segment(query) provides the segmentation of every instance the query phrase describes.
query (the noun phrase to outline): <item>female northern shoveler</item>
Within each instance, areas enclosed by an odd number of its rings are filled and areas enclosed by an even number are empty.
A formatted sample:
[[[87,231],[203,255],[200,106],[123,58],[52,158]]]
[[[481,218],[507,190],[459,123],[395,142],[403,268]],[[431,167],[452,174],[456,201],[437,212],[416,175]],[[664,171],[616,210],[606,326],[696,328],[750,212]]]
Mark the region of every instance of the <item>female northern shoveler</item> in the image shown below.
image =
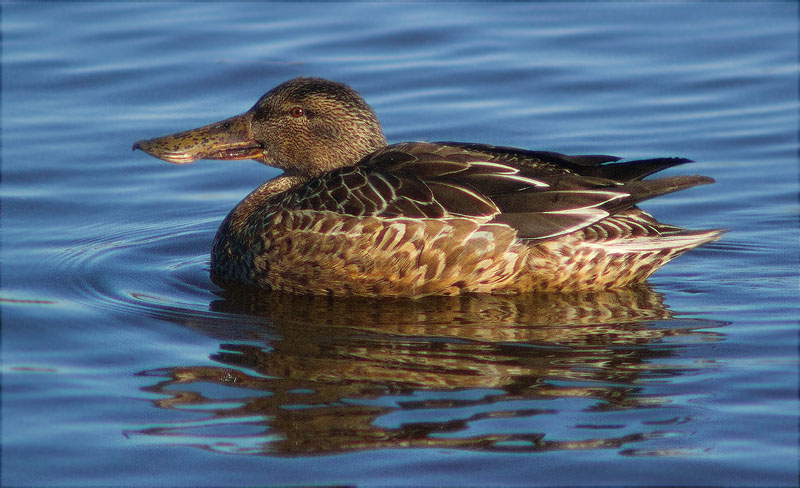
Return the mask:
[[[388,145],[375,113],[362,97],[347,85],[317,78],[298,78],[285,82],[267,93],[246,113],[197,129],[134,143],[133,147],[172,163],[188,163],[198,159],[253,159],[284,170],[284,174],[261,185],[232,210],[216,233],[211,258],[211,278],[220,285],[235,283],[299,293],[415,297],[480,292],[509,293],[606,289],[643,281],[658,268],[689,249],[719,238],[719,230],[692,231],[660,223],[635,205],[642,200],[714,181],[704,176],[679,176],[643,181],[646,176],[690,160],[665,158],[620,162],[620,158],[599,155],[579,156],[458,142],[410,142]]]

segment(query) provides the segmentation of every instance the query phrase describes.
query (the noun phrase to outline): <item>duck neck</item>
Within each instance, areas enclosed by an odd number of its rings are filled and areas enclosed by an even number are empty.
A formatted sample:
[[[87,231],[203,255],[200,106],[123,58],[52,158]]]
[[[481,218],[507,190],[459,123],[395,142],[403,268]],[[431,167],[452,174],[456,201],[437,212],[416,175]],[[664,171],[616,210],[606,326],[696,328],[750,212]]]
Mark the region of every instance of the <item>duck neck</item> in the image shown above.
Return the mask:
[[[263,184],[246,197],[244,202],[252,198],[259,200],[269,199],[279,194],[287,191],[309,180],[310,176],[290,173],[289,172],[272,179]]]

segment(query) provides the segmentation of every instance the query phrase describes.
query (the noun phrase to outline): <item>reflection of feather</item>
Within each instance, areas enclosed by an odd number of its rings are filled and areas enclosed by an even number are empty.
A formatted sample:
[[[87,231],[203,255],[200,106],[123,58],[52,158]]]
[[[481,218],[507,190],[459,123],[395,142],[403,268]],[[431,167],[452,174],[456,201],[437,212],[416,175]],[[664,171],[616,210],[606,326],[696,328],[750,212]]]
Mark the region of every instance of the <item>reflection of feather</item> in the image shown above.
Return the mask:
[[[618,422],[620,411],[637,411],[663,404],[676,408],[669,395],[655,395],[642,385],[654,379],[674,383],[715,366],[713,362],[700,363],[684,351],[685,345],[699,346],[720,341],[719,322],[703,319],[673,319],[661,296],[644,285],[617,291],[420,298],[415,300],[302,296],[237,287],[221,292],[222,298],[211,303],[210,315],[193,310],[163,309],[163,302],[143,309],[160,319],[173,321],[220,342],[218,351],[211,355],[212,364],[196,366],[180,365],[139,373],[151,377],[146,390],[157,408],[196,412],[202,409],[221,428],[197,438],[197,423],[180,421],[125,432],[129,435],[160,436],[170,439],[196,435],[192,444],[207,449],[224,449],[226,453],[302,456],[404,447],[462,449],[508,452],[510,445],[516,451],[535,452],[561,450],[606,449],[648,440],[647,427],[638,422],[624,429],[601,429],[589,439],[576,440],[570,431],[564,439],[563,420],[574,423],[575,410],[568,407],[557,421],[530,421],[539,414],[560,415],[559,405],[574,405],[576,401],[591,415],[609,411]],[[388,427],[385,418],[402,414],[407,421]],[[470,425],[487,419],[486,432],[470,432]],[[497,418],[516,423],[509,433],[505,422],[490,430]]]

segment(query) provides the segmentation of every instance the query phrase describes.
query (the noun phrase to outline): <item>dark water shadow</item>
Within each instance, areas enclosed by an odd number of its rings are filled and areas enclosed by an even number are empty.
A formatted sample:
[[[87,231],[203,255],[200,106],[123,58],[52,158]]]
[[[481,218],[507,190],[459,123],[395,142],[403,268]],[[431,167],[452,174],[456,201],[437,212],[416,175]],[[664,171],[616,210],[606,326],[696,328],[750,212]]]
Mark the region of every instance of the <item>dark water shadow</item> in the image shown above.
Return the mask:
[[[717,342],[722,334],[708,330],[724,324],[710,320],[677,318],[664,305],[662,296],[647,287],[612,292],[502,296],[439,297],[419,300],[331,299],[239,290],[226,291],[211,304],[212,316],[159,314],[220,341],[219,350],[211,356],[220,366],[159,368],[140,374],[165,378],[145,390],[164,396],[153,402],[159,408],[204,413],[203,421],[155,427],[127,434],[175,437],[176,442],[232,453],[293,456],[338,453],[381,448],[424,447],[513,451],[619,448],[662,435],[658,429],[600,428],[601,435],[578,440],[561,440],[547,432],[548,416],[558,416],[557,399],[576,399],[589,404],[581,410],[596,413],[655,408],[670,400],[643,394],[642,380],[671,381],[698,369],[690,359],[683,364],[657,364],[687,346]],[[473,433],[468,426],[494,419],[524,420],[519,428]],[[545,416],[535,431],[524,429],[536,416]]]

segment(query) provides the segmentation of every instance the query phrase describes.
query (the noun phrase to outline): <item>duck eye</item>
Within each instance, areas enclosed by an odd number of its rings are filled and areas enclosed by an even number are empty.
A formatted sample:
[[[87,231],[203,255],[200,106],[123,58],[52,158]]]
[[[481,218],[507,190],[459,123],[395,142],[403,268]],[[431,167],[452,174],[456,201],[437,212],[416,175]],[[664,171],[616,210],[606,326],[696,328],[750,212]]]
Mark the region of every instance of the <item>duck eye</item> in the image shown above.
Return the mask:
[[[300,117],[304,115],[304,109],[300,107],[292,107],[289,112],[291,116],[296,118]]]

